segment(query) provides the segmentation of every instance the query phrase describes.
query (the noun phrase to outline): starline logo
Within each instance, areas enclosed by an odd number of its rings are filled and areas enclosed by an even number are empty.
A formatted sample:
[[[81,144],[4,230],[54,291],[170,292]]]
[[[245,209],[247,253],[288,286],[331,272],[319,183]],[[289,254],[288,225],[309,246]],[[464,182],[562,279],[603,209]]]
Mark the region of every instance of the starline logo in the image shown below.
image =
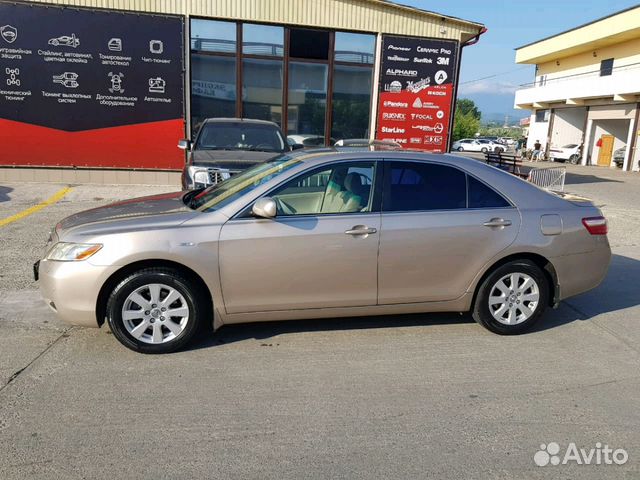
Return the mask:
[[[387,127],[383,126],[382,129],[382,133],[405,134],[405,129],[397,127]]]
[[[402,113],[392,112],[384,112],[383,115],[383,119],[387,120],[404,121],[406,120],[406,114]]]
[[[402,57],[397,55],[393,55],[391,56],[387,56],[387,60],[393,61],[404,62],[408,62],[410,59],[407,57]]]
[[[383,103],[384,107],[401,108],[408,108],[408,103],[403,102],[385,101]]]
[[[418,73],[417,70],[397,69],[393,69],[389,68],[386,70],[386,74],[390,76],[396,76],[413,77],[417,77]]]
[[[407,143],[407,139],[405,138],[381,138],[381,140],[384,140],[394,142],[400,144],[405,144]]]

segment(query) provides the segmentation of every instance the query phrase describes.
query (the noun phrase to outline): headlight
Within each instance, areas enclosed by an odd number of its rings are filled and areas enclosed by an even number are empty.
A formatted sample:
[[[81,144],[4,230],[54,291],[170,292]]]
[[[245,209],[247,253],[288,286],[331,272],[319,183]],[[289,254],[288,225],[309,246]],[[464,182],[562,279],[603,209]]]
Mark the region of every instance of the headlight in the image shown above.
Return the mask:
[[[92,256],[102,248],[102,244],[69,243],[69,242],[57,242],[48,253],[46,259],[48,260],[61,261],[82,261]]]
[[[196,167],[190,166],[189,171],[191,178],[193,178],[194,183],[206,185],[210,184],[210,182],[208,170]]]

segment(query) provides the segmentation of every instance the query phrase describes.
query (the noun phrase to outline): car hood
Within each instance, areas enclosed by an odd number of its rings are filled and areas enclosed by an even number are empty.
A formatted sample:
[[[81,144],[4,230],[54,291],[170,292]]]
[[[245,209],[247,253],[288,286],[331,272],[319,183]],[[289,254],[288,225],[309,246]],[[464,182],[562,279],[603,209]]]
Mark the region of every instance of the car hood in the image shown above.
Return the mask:
[[[261,163],[265,162],[282,154],[281,152],[246,151],[238,150],[194,150],[191,155],[191,163],[195,166],[213,167],[227,169],[245,169]]]
[[[71,231],[76,231],[80,229],[85,233],[98,233],[99,231],[138,228],[148,228],[157,225],[172,225],[179,224],[193,217],[198,213],[187,207],[182,200],[184,192],[173,192],[164,194],[131,199],[80,212],[65,218],[56,225],[56,232],[60,238]]]

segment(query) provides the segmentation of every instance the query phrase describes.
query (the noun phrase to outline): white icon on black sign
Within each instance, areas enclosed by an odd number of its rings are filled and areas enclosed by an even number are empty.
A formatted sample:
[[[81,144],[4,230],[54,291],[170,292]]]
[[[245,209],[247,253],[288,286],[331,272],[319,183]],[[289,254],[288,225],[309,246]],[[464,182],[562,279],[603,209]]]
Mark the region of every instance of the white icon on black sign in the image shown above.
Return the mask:
[[[57,83],[62,85],[67,88],[76,88],[80,85],[77,81],[78,77],[78,74],[74,72],[65,72],[59,75],[53,75],[53,83]]]
[[[48,44],[55,46],[67,46],[75,48],[81,43],[78,37],[77,38],[74,32],[70,35],[66,35],[49,39]]]
[[[447,80],[448,76],[446,72],[444,70],[440,70],[435,74],[434,78],[436,83],[439,85],[443,83]]]
[[[156,78],[151,78],[148,80],[149,86],[148,91],[152,93],[165,93],[165,90],[166,84],[165,80],[160,77],[154,77]]]
[[[17,38],[18,33],[17,28],[14,27],[10,25],[5,25],[1,27],[0,28],[0,36],[8,43],[13,43]]]
[[[163,42],[160,40],[151,40],[149,43],[149,48],[151,53],[158,54],[164,53],[163,52]]]
[[[13,85],[18,86],[20,86],[21,82],[19,78],[18,77],[20,73],[20,72],[19,68],[10,68],[6,67],[5,71],[8,77],[6,80],[6,84],[9,86]]]
[[[123,93],[124,89],[122,87],[122,79],[124,76],[123,72],[117,73],[109,72],[108,74],[109,78],[110,76],[111,86],[108,90],[112,93]]]
[[[111,51],[115,51],[119,52],[122,51],[122,40],[119,38],[111,38],[108,43],[108,49]]]

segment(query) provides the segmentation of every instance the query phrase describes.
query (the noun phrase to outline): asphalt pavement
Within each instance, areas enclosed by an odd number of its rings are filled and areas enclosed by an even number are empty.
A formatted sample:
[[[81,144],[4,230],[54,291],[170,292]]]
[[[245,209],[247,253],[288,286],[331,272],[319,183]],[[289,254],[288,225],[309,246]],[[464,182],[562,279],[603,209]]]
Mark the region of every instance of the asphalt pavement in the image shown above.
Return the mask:
[[[608,277],[598,289],[565,302],[548,314],[533,332],[515,337],[497,337],[475,324],[468,315],[435,314],[282,322],[228,326],[185,351],[163,356],[142,356],[120,346],[107,329],[81,329],[60,323],[40,299],[31,276],[31,264],[39,257],[51,226],[67,214],[120,199],[172,190],[176,187],[108,186],[74,186],[60,201],[0,227],[0,479],[44,478],[276,478],[479,478],[640,478],[640,293],[640,176],[607,169],[569,167],[567,190],[594,198],[610,220],[610,238],[614,255]],[[553,441],[559,443],[563,452],[570,443],[587,450],[605,445],[628,452],[625,465],[535,465],[534,454]],[[67,185],[21,183],[0,186],[0,222],[53,196]]]

